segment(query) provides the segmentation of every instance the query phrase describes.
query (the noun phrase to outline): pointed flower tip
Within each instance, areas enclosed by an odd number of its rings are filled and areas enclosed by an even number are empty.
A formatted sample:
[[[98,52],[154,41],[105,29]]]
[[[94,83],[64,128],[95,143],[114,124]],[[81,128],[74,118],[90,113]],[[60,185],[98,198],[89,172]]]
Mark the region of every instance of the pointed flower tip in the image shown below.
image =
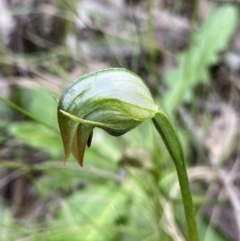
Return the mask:
[[[82,168],[83,166],[83,158],[80,159],[76,157],[78,163]]]
[[[67,161],[66,157],[64,160],[64,164],[62,165],[66,166]]]
[[[82,167],[83,167],[83,160],[77,160],[78,164]],[[64,159],[64,163],[63,164],[65,168],[66,165],[68,160],[66,159]]]

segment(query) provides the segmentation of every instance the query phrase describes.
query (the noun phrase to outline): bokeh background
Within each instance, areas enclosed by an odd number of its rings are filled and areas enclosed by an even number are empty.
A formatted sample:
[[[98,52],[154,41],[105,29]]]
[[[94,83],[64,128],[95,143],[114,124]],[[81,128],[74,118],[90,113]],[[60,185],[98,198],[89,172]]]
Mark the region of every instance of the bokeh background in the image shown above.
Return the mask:
[[[69,83],[85,73],[111,67],[124,67],[138,74],[145,80],[158,104],[169,114],[176,125],[183,144],[197,218],[200,240],[240,241],[240,188],[239,126],[240,94],[240,1],[180,0],[28,0],[0,0],[0,241],[67,241],[182,241],[186,240],[186,225],[175,167],[161,139],[149,121],[130,132],[118,138],[110,136],[101,130],[95,129],[91,148],[86,150],[83,169],[72,157],[64,167],[63,163],[64,153],[56,118],[57,104],[53,97],[58,98]]]

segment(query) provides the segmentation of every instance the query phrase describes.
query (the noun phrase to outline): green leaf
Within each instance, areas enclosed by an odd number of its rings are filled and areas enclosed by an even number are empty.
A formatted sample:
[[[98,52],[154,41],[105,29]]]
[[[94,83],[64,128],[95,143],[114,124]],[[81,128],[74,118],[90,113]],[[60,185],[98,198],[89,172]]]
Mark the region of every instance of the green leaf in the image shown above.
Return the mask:
[[[81,192],[77,192],[64,202],[60,210],[60,214],[52,226],[57,229],[61,229],[61,237],[59,237],[59,232],[49,234],[48,240],[73,240],[96,241],[105,240],[103,241],[124,240],[139,240],[142,238],[152,234],[155,230],[154,229],[153,221],[155,213],[151,208],[153,200],[147,196],[135,176],[134,178],[130,178],[120,184],[112,183],[107,183],[104,185],[91,186],[81,190]]]
[[[174,112],[178,106],[183,102],[191,99],[191,94],[190,90],[199,83],[207,84],[209,81],[208,67],[216,63],[219,58],[218,54],[227,48],[229,40],[233,33],[236,26],[238,14],[237,9],[232,6],[228,6],[224,5],[223,7],[218,9],[210,15],[210,16],[204,23],[201,29],[195,32],[193,36],[193,40],[188,50],[178,55],[177,60],[178,66],[176,70],[169,72],[165,77],[165,81],[168,85],[169,89],[164,96],[164,108],[170,113]]]
[[[11,134],[17,138],[23,143],[29,146],[36,148],[41,149],[48,152],[54,156],[59,156],[61,153],[62,146],[60,137],[59,136],[56,132],[51,130],[43,125],[32,122],[25,122],[23,123],[12,123],[8,126],[8,130]]]
[[[32,95],[32,99],[29,103],[26,103],[26,106],[29,106],[29,112],[35,117],[50,126],[56,127],[57,125],[57,121],[56,108],[57,104],[52,95],[49,91],[42,89],[36,89],[32,90],[28,90],[25,97],[27,98],[27,94]]]

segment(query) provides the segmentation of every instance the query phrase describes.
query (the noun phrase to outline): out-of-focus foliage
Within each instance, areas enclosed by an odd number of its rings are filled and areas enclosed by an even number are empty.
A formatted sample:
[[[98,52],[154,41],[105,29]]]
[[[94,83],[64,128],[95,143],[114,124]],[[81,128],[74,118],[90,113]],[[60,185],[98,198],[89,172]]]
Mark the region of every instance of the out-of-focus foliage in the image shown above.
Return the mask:
[[[177,14],[173,11],[184,2],[192,6],[194,1],[133,1],[137,5],[129,5],[126,9],[121,7],[128,1],[81,1],[82,8],[76,8],[78,1],[61,1],[54,5],[44,5],[40,8],[22,9],[12,11],[13,16],[24,15],[24,22],[29,16],[30,31],[22,43],[15,38],[20,47],[27,41],[37,45],[37,50],[27,53],[10,49],[0,42],[0,74],[6,78],[11,95],[3,95],[32,115],[38,122],[10,108],[4,102],[0,102],[0,193],[6,201],[0,203],[0,241],[31,241],[40,240],[59,241],[63,240],[90,241],[154,241],[158,240],[171,241],[183,241],[186,229],[179,188],[176,184],[176,176],[174,166],[162,142],[149,122],[142,124],[136,129],[119,138],[112,137],[100,130],[95,130],[91,148],[86,150],[84,167],[80,168],[72,159],[63,167],[63,149],[56,120],[57,104],[52,95],[60,96],[60,91],[71,81],[85,73],[109,67],[125,67],[137,72],[148,82],[161,106],[165,107],[168,112],[173,113],[183,102],[194,101],[193,89],[199,84],[210,86],[209,67],[222,59],[218,53],[227,49],[237,21],[237,7],[225,5],[215,8],[207,19],[196,28],[196,23],[192,23],[192,37],[188,48],[176,54],[176,69],[163,74],[161,59],[163,54],[168,54],[168,49],[156,44],[154,24],[159,24],[163,19],[156,10],[163,11],[159,2],[166,2],[167,6],[175,6],[170,8],[172,23],[166,26],[185,26],[183,21],[177,24]],[[203,211],[206,203],[210,202],[218,207],[229,208],[229,202],[217,204],[214,197],[206,192],[215,180],[207,180],[208,174],[197,180],[195,175],[191,178],[201,240],[230,241],[229,237],[220,236],[221,228],[215,228]],[[210,166],[205,149],[199,151],[193,148],[196,132],[191,133],[187,127],[176,118],[174,123],[180,123],[180,133],[189,166]],[[196,122],[206,126],[210,120],[208,115],[202,116],[197,110]],[[163,97],[157,94],[157,90],[164,88],[160,79],[163,79],[168,88]],[[52,34],[46,23],[50,23],[60,34]],[[48,13],[46,19],[33,14],[41,12]],[[36,88],[35,84],[40,83],[39,79],[43,82],[44,89]],[[59,36],[65,35],[56,45],[52,44]],[[40,29],[44,32],[43,36],[38,36],[35,30]],[[67,20],[67,24],[60,28],[62,19]],[[56,22],[50,17],[60,15]],[[110,2],[119,5],[112,8]],[[76,21],[77,31],[72,25]],[[166,28],[160,38],[165,37]],[[196,120],[189,114],[188,119]],[[238,154],[235,147],[234,158]],[[213,173],[219,171],[212,168]],[[111,22],[108,17],[114,17]],[[163,13],[164,17],[170,14]],[[154,21],[155,11],[157,16]]]
[[[189,48],[177,56],[177,68],[173,71],[169,72],[165,77],[165,80],[168,85],[169,89],[164,96],[164,105],[169,114],[176,110],[179,105],[184,101],[190,102],[193,98],[193,95],[191,91],[197,84],[203,83],[209,85],[209,74],[208,67],[218,62],[220,52],[226,50],[227,46],[236,26],[238,15],[237,9],[231,6],[225,6],[214,11],[213,11],[209,18],[204,22],[203,26],[199,27],[193,34],[191,44]]]

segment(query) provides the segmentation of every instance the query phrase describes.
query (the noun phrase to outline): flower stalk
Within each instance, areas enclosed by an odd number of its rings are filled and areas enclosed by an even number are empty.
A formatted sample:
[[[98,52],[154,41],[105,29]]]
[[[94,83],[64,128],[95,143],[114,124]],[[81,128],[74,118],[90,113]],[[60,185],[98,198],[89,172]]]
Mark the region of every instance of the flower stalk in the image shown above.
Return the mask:
[[[115,137],[123,134],[138,126],[144,121],[152,119],[154,125],[161,136],[174,162],[177,171],[188,228],[189,241],[198,241],[198,236],[192,200],[184,157],[180,141],[176,130],[169,118],[154,102],[150,92],[142,79],[133,73],[125,69],[113,68],[90,73],[82,76],[73,82],[65,89],[58,102],[58,121],[65,152],[65,163],[72,153],[82,167],[84,154],[86,146],[90,147],[94,128],[99,127]]]
[[[167,115],[163,111],[159,111],[152,120],[158,132],[161,136],[165,144],[170,155],[174,162],[176,168],[181,191],[182,197],[185,213],[188,229],[189,239],[191,241],[198,241],[198,236],[197,227],[192,199],[187,172],[186,166],[182,149],[180,140],[178,136],[177,132],[173,124]]]

